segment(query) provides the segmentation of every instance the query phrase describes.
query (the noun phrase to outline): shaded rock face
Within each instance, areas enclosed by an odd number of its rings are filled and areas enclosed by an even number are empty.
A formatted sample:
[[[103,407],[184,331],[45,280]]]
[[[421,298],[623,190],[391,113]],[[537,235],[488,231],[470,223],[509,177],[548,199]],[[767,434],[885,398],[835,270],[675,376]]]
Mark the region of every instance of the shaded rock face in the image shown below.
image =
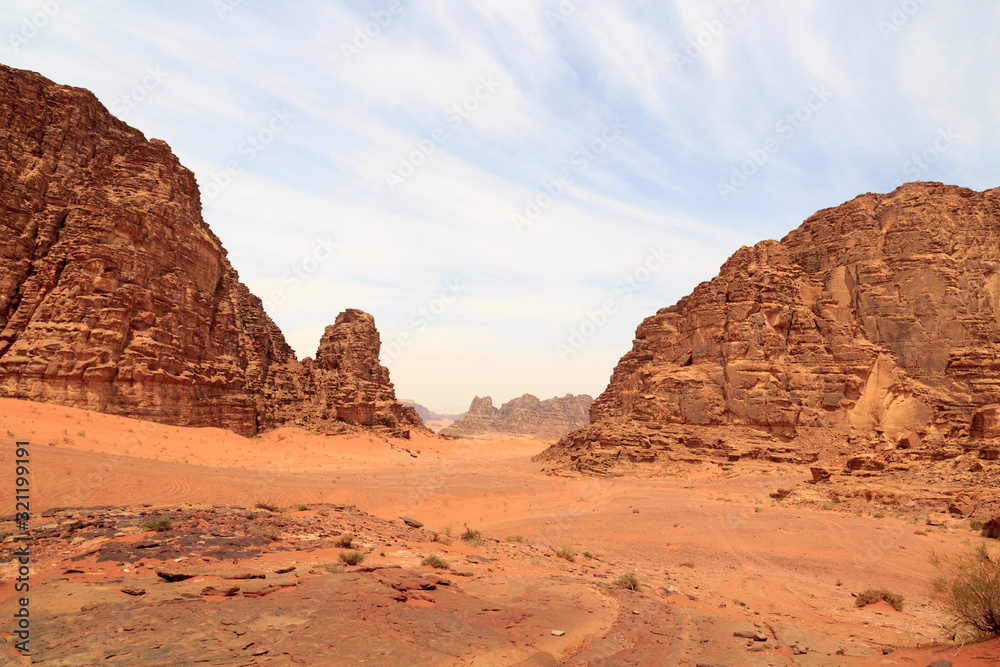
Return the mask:
[[[995,433],[996,412],[982,412],[975,427],[972,415],[1000,398],[1000,189],[982,192],[936,183],[909,183],[887,195],[866,194],[840,206],[818,212],[780,241],[767,241],[736,251],[713,280],[700,284],[691,295],[641,322],[631,351],[619,361],[607,389],[591,407],[591,420],[599,431],[574,433],[542,459],[569,461],[574,449],[594,447],[587,442],[601,441],[608,452],[615,450],[615,432],[676,430],[681,425],[726,428],[733,438],[761,432],[789,441],[820,428],[831,436],[864,431],[894,442],[905,436],[907,443],[969,442],[971,435]]]
[[[112,116],[89,91],[54,84],[38,74],[0,66],[0,394],[187,426],[217,426],[248,435],[288,420],[288,414],[263,398],[279,395],[275,382],[322,388],[321,394],[302,393],[299,401],[344,405],[344,420],[362,424],[390,420],[357,403],[346,383],[313,382],[309,366],[299,364],[279,329],[264,312],[261,301],[241,283],[220,242],[201,217],[200,196],[194,175],[180,164],[164,141],[150,140]],[[386,370],[366,356],[373,343],[333,327],[321,346],[317,372],[358,379],[353,386],[367,391],[361,404],[385,400],[393,393]],[[381,392],[370,390],[364,381],[385,387]]]
[[[350,309],[338,315],[335,324],[326,328],[315,358],[272,367],[271,380],[264,389],[262,422],[267,427],[285,424],[294,424],[316,430],[332,431],[343,430],[341,425],[372,427],[389,430],[393,436],[408,437],[409,427],[427,430],[414,408],[401,405],[396,399],[388,370],[379,363],[381,341],[372,316],[360,310]]]
[[[558,438],[589,422],[588,410],[593,400],[589,395],[568,395],[542,401],[529,393],[503,404],[498,410],[493,404],[490,396],[474,398],[467,413],[461,420],[441,431],[442,435],[456,437],[496,433],[526,435],[543,438]]]

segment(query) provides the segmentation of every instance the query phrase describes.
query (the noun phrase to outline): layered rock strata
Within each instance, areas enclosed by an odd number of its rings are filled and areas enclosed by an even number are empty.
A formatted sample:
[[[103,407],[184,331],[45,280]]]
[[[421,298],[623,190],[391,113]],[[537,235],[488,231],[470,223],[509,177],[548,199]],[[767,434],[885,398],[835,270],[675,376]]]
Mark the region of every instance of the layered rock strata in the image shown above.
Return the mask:
[[[989,446],[998,433],[995,407],[1000,398],[1000,189],[979,192],[938,183],[909,183],[886,195],[866,194],[840,206],[818,212],[781,240],[741,248],[723,265],[718,276],[697,286],[692,294],[639,324],[632,350],[619,361],[607,388],[590,407],[592,425],[569,435],[539,458],[559,466],[605,472],[630,463],[664,461],[678,454],[669,442],[712,431],[718,451],[739,456],[750,440],[770,440],[810,458],[801,443],[844,442],[851,435],[864,434],[873,447],[924,450],[949,445],[971,449]]]
[[[299,419],[284,389],[299,386],[295,399],[312,426],[334,421],[399,429],[421,421],[395,403],[387,371],[377,364],[378,337],[373,324],[351,313],[326,333],[316,362],[300,364],[258,299],[241,283],[220,242],[202,218],[200,196],[195,178],[161,140],[151,140],[112,116],[90,91],[57,85],[37,74],[0,66],[0,394],[187,426],[215,426],[247,434]]]

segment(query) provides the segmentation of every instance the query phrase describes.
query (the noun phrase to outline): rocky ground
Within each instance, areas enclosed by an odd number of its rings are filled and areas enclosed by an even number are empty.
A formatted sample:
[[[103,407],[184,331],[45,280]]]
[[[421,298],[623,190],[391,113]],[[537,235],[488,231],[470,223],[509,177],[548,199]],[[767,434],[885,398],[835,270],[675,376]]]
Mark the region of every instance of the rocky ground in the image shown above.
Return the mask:
[[[899,481],[910,496],[830,494],[840,481],[810,483],[815,465],[752,459],[730,462],[690,456],[659,476],[604,478],[544,474],[530,459],[548,443],[523,440],[448,441],[427,437],[408,440],[308,435],[288,428],[254,440],[219,431],[169,427],[57,407],[0,400],[0,432],[25,431],[32,444],[31,658],[17,655],[10,623],[0,627],[4,664],[79,665],[297,664],[538,665],[926,665],[939,658],[979,666],[1000,655],[998,644],[952,647],[940,629],[946,614],[929,596],[929,549],[952,553],[984,541],[966,519],[942,513],[922,480]],[[8,516],[0,525],[0,615],[10,619],[17,607],[14,525]],[[905,597],[902,612],[881,603],[858,609],[853,594],[871,586],[887,588]],[[640,591],[625,590],[613,582],[627,571],[637,573]],[[447,570],[420,564],[433,553],[449,562]],[[340,553],[357,550],[365,558],[355,566],[344,563]],[[13,469],[12,451],[1,448],[0,469]],[[478,541],[459,539],[467,527],[481,532]],[[150,528],[163,519],[171,523],[162,533]],[[122,433],[134,439],[121,454]],[[337,545],[350,532],[351,548]]]

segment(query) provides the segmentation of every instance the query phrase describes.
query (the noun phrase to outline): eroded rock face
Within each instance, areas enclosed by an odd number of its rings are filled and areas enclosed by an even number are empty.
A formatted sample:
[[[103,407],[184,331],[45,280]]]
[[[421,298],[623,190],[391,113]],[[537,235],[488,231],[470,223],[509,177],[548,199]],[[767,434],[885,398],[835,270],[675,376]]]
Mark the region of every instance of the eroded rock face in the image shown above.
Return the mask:
[[[502,405],[499,409],[494,407],[490,396],[474,398],[467,413],[461,420],[441,431],[443,436],[457,437],[495,433],[527,435],[543,438],[558,438],[588,423],[588,410],[593,400],[589,395],[567,395],[542,401],[530,394],[525,394]]]
[[[594,441],[613,443],[607,432],[662,431],[688,424],[724,428],[735,439],[758,431],[791,441],[819,429],[833,439],[860,432],[895,441],[902,437],[925,446],[969,439],[974,413],[1000,396],[1000,189],[979,192],[938,183],[909,183],[886,195],[866,194],[840,206],[817,213],[780,241],[764,241],[751,248],[741,248],[724,264],[717,277],[698,286],[691,295],[641,322],[631,351],[619,361],[608,388],[591,406],[592,430],[600,428],[599,437],[588,439],[588,431],[572,434],[543,456],[545,460],[569,462],[573,450]],[[992,413],[981,413],[980,422],[988,431]]]
[[[267,427],[292,423],[305,427],[329,432],[339,430],[345,425],[387,429],[397,436],[408,437],[409,427],[427,430],[415,409],[398,403],[387,369],[379,363],[380,338],[372,315],[355,309],[349,309],[338,316],[335,323],[327,328],[322,338],[315,358],[272,368],[272,379],[264,391],[262,420]]]
[[[378,336],[371,321],[354,326],[361,317],[352,313],[326,332],[314,370],[307,364],[299,364],[279,329],[265,313],[260,300],[241,283],[220,242],[201,217],[200,197],[194,175],[180,164],[165,142],[150,139],[113,117],[89,91],[54,84],[36,73],[0,67],[0,394],[187,426],[217,426],[248,435],[291,419],[291,412],[280,389],[286,384],[303,388],[295,400],[309,405],[306,411],[333,415],[348,423],[398,426],[414,418],[396,404],[387,371],[377,364]]]

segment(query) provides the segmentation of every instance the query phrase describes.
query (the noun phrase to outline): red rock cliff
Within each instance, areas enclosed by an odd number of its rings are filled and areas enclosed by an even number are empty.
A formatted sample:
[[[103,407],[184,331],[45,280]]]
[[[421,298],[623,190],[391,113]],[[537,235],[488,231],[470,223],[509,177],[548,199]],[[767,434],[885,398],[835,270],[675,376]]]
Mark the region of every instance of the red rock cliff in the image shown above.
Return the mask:
[[[220,426],[246,435],[291,420],[290,411],[267,404],[277,380],[308,385],[306,379],[292,380],[293,368],[304,373],[279,329],[264,312],[260,300],[241,283],[220,242],[203,220],[197,183],[162,140],[150,140],[112,116],[89,91],[54,84],[38,74],[0,66],[0,394],[189,426]],[[365,395],[360,403],[394,401],[387,371],[370,358],[374,325],[368,321],[361,340],[342,329],[330,328],[321,346],[317,372],[359,377],[357,383],[317,384],[321,393],[299,395],[300,402],[341,406],[346,422],[367,424],[353,389]]]
[[[767,436],[769,442],[812,441],[822,434],[872,433],[891,441],[914,434],[906,443],[970,442],[975,412],[1000,400],[1000,189],[979,192],[938,183],[910,183],[887,195],[868,194],[814,215],[780,241],[766,241],[734,253],[713,280],[700,284],[692,294],[639,324],[632,350],[619,361],[607,389],[591,406],[592,426],[568,436],[541,459],[601,468],[615,465],[608,459],[651,462],[680,442],[697,448],[709,434],[724,449],[741,438]]]

